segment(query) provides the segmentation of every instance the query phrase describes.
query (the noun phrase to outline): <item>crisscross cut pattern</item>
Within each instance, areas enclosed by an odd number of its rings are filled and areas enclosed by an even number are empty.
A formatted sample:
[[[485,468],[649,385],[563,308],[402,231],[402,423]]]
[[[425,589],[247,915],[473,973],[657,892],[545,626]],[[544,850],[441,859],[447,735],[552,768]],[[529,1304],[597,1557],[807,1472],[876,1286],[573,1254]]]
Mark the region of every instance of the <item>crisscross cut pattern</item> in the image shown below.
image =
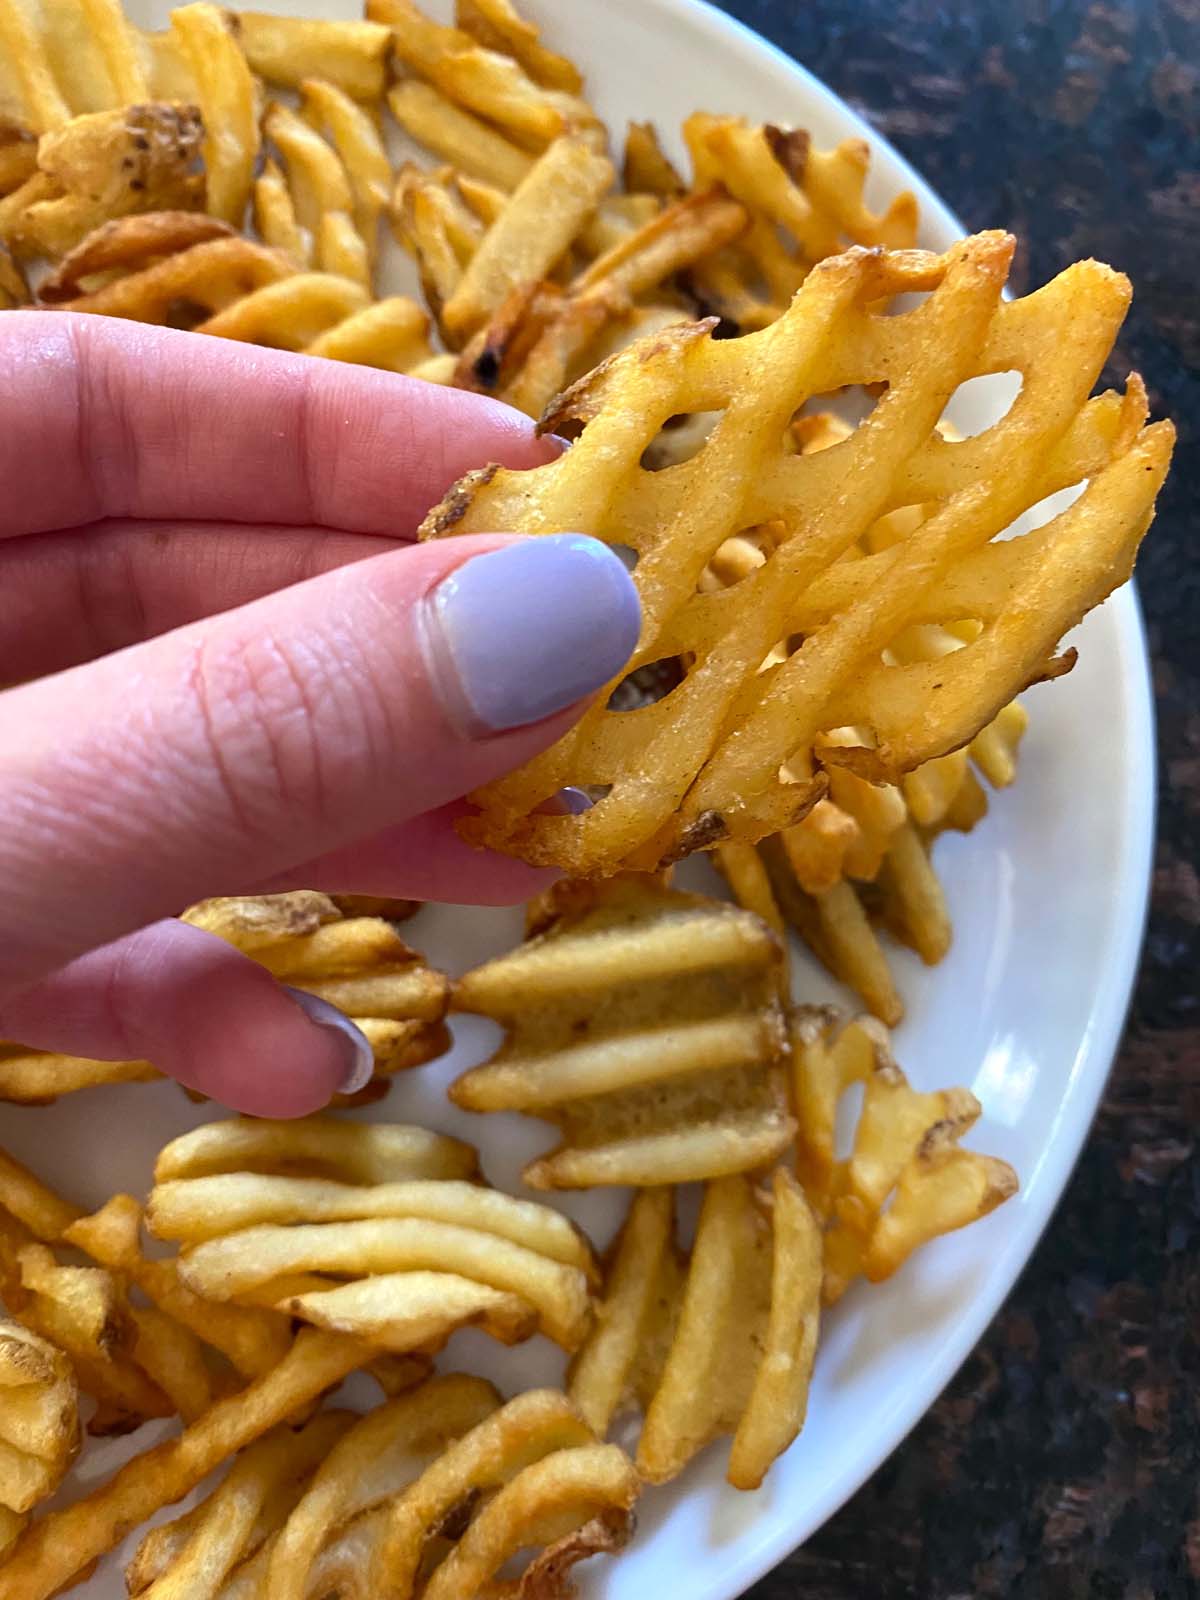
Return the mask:
[[[605,694],[552,750],[475,796],[482,815],[463,824],[471,840],[582,875],[652,867],[728,838],[756,840],[798,821],[828,789],[824,768],[841,765],[882,782],[968,743],[1020,689],[1071,665],[1052,656],[1060,637],[1128,575],[1168,463],[1174,433],[1167,422],[1146,427],[1142,384],[1088,400],[1129,302],[1128,280],[1096,262],[1081,262],[1021,301],[1001,302],[1014,241],[996,232],[971,237],[944,254],[856,248],[816,266],[779,322],[743,338],[714,341],[712,322],[671,327],[621,352],[567,391],[542,418],[545,429],[584,425],[573,448],[552,464],[521,472],[489,469],[462,480],[425,521],[424,537],[490,530],[538,534],[577,529],[635,550],[644,629],[628,671],[669,656],[682,660],[682,682],[660,702],[629,712],[609,711]],[[852,386],[887,386],[870,416],[843,442],[813,455],[795,454],[788,424],[809,398]],[[971,439],[948,441],[935,428],[952,394],[972,376],[1015,371],[1022,391],[1002,421]],[[725,539],[766,522],[781,525],[766,561],[730,590],[701,592],[702,573]],[[653,473],[639,462],[670,417],[719,412],[708,441],[692,459]],[[971,624],[971,641],[943,659],[903,660],[889,647],[915,623]],[[887,512],[920,503],[927,518],[890,548],[858,554],[865,532]],[[1088,479],[1068,509],[1020,539],[993,541],[1045,496]],[[590,788],[597,802],[582,816],[539,815],[536,809],[565,783]],[[925,296],[912,310],[888,304],[910,291]],[[858,739],[834,744],[822,735],[850,727]]]

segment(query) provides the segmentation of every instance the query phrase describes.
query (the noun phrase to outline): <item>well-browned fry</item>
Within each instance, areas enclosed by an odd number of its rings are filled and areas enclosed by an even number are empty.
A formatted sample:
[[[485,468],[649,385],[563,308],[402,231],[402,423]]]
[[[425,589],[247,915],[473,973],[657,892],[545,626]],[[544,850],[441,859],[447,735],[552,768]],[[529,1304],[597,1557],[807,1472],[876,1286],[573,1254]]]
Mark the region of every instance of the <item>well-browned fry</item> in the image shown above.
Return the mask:
[[[517,13],[510,0],[456,0],[455,15],[456,24],[489,50],[514,57],[535,82],[545,87],[577,95],[583,88],[583,77],[573,62],[547,48],[541,41],[538,28]]]
[[[73,247],[38,284],[38,299],[41,304],[56,304],[93,291],[123,275],[130,274],[201,243],[233,236],[228,225],[203,213],[190,211],[158,211],[128,216],[102,224]]]
[[[10,1516],[0,1516],[0,1554],[5,1532],[13,1529],[12,1515],[23,1516],[55,1491],[74,1460],[80,1444],[77,1383],[70,1361],[59,1348],[16,1322],[0,1319],[0,1508]]]

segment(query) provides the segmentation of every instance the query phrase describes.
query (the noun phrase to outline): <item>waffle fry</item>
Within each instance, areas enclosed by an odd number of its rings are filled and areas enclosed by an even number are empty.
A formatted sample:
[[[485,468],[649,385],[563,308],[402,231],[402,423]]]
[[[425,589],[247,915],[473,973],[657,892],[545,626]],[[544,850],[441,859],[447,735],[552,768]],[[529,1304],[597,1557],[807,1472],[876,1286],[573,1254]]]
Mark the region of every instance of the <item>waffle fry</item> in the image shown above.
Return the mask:
[[[564,1136],[560,1147],[526,1166],[523,1180],[537,1189],[685,1181],[758,1167],[785,1149],[794,1131],[781,1090],[783,1034],[777,995],[782,956],[773,935],[757,919],[718,902],[664,888],[652,881],[627,878],[604,884],[567,884],[553,890],[528,943],[466,974],[456,989],[456,1007],[490,1016],[508,1028],[508,1038],[491,1060],[463,1074],[450,1089],[454,1103],[475,1111],[521,1110],[555,1122]]]
[[[54,1493],[69,1469],[80,1447],[77,1381],[68,1358],[57,1347],[17,1323],[0,1319],[0,1509],[21,1517]]]
[[[736,1488],[756,1489],[774,1460],[802,1428],[816,1347],[820,1305],[822,1245],[819,1227],[796,1181],[785,1168],[773,1175],[770,1205],[764,1204],[747,1177],[725,1178],[708,1184],[689,1261],[685,1263],[674,1240],[674,1201],[669,1189],[648,1190],[637,1196],[608,1260],[604,1297],[592,1336],[572,1364],[569,1393],[601,1436],[623,1410],[636,1405],[646,1413],[636,1458],[639,1473],[650,1482],[664,1482],[677,1475],[700,1449],[723,1434],[734,1434],[727,1477]]]
[[[331,1119],[308,1119],[267,1132],[259,1123],[236,1122],[178,1140],[161,1154],[147,1213],[148,1226],[159,1237],[183,1243],[178,1275],[190,1290],[219,1302],[264,1298],[283,1312],[349,1333],[393,1352],[436,1350],[458,1326],[475,1321],[505,1343],[526,1338],[538,1327],[569,1349],[580,1342],[589,1316],[590,1247],[572,1225],[558,1213],[450,1175],[474,1170],[470,1148],[408,1128],[347,1128],[325,1148]]]
[[[69,1507],[49,1513],[26,1529],[0,1568],[0,1600],[48,1600],[120,1541],[126,1531],[183,1497],[221,1463],[293,1415],[370,1358],[356,1341],[307,1329],[299,1334],[282,1362],[248,1388],[218,1403],[177,1437],[169,1439],[127,1462],[116,1474]]]
[[[227,307],[261,287],[289,276],[295,269],[284,256],[242,237],[218,237],[190,247],[89,293],[61,302],[61,309],[120,317],[165,325],[180,305],[195,308],[198,321]]]
[[[873,780],[890,780],[969,741],[1026,684],[1065,671],[1072,658],[1051,656],[1059,637],[1127,575],[1168,462],[1174,433],[1166,422],[1143,430],[1144,401],[1136,383],[1125,397],[1086,399],[1129,300],[1126,280],[1093,263],[1076,265],[1027,301],[999,302],[1012,245],[1007,235],[983,234],[944,255],[851,251],[811,271],[787,314],[760,334],[715,343],[706,324],[667,331],[622,353],[566,394],[542,424],[551,429],[576,420],[586,426],[571,451],[546,467],[469,475],[425,521],[425,538],[489,528],[540,533],[581,526],[637,550],[644,633],[629,670],[671,655],[692,663],[677,690],[633,716],[608,711],[603,695],[553,750],[475,796],[484,814],[463,821],[464,836],[535,862],[591,873],[663,862],[730,837],[754,839],[798,822],[827,791],[826,767],[845,766]],[[882,379],[891,384],[869,420],[841,445],[808,457],[787,453],[779,443],[794,412],[811,394]],[[979,437],[951,444],[934,432],[947,394],[978,371],[1021,370],[1024,389],[1005,419]],[[781,521],[785,535],[753,580],[721,596],[697,591],[704,565],[732,533],[770,521]],[[723,407],[723,417],[699,456],[668,473],[649,474],[637,463],[668,416]],[[909,625],[951,617],[981,624],[974,641],[937,663],[886,664],[882,653]],[[938,509],[908,540],[855,562],[849,557],[867,529],[897,503],[937,503]],[[1084,475],[1089,483],[1071,507],[1028,536],[991,543],[1028,506]],[[591,811],[567,818],[535,811],[565,783],[601,791]],[[883,318],[870,308],[907,289],[929,293],[917,310]],[[803,631],[803,646],[763,676],[759,669],[783,636]],[[856,746],[831,745],[822,735],[849,726],[868,731]],[[829,491],[848,477],[863,489],[848,502]],[[1087,322],[1066,312],[1079,297],[1090,307]]]
[[[843,1026],[836,1014],[814,1008],[800,1008],[794,1023],[794,1095],[799,1123],[798,1172],[810,1201],[825,1227],[824,1300],[835,1303],[858,1274],[875,1283],[891,1276],[919,1245],[987,1215],[1017,1190],[1017,1177],[1007,1162],[963,1149],[958,1142],[977,1120],[981,1109],[974,1095],[962,1088],[926,1093],[913,1090],[892,1056],[886,1032],[872,1019],[862,1018]],[[834,1145],[838,1102],[854,1082],[865,1086],[850,1155],[838,1161]]]
[[[146,214],[136,214],[102,224],[73,247],[39,283],[38,302],[50,306],[94,292],[125,275],[135,273],[202,243],[234,236],[227,224],[199,212],[163,211]]]

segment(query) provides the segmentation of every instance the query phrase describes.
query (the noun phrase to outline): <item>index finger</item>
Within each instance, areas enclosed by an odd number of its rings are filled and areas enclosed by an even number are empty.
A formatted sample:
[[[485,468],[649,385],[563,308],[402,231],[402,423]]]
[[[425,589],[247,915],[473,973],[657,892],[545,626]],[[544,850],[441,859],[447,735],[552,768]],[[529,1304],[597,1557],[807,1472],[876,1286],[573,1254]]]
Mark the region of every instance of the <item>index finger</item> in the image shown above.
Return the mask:
[[[0,512],[0,538],[69,527],[115,517],[281,523],[410,538],[423,514],[464,471],[494,461],[517,468],[550,460],[557,447],[537,438],[529,418],[484,397],[372,369],[110,318],[63,312],[15,311],[0,320],[0,481],[16,489]]]

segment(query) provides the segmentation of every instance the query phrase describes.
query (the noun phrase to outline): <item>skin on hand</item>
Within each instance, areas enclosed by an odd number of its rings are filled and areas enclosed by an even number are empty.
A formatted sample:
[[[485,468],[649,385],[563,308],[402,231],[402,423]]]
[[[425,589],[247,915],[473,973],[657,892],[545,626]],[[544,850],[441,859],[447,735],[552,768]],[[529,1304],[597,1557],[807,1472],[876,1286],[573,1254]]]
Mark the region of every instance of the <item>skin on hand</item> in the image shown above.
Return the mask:
[[[550,745],[633,651],[640,622],[636,594],[616,555],[577,534],[530,540],[498,535],[413,545],[421,515],[465,469],[493,460],[519,468],[554,457],[527,419],[485,398],[376,371],[101,318],[19,311],[0,319],[0,481],[13,489],[0,511],[0,682],[20,684],[0,694],[0,770],[7,820],[0,838],[0,1037],[101,1058],[142,1058],[228,1104],[261,1114],[300,1115],[322,1104],[363,1064],[355,1032],[321,1026],[265,972],[222,941],[164,918],[203,896],[305,887],[474,903],[511,903],[532,894],[547,878],[516,862],[466,848],[452,826],[463,795]]]

